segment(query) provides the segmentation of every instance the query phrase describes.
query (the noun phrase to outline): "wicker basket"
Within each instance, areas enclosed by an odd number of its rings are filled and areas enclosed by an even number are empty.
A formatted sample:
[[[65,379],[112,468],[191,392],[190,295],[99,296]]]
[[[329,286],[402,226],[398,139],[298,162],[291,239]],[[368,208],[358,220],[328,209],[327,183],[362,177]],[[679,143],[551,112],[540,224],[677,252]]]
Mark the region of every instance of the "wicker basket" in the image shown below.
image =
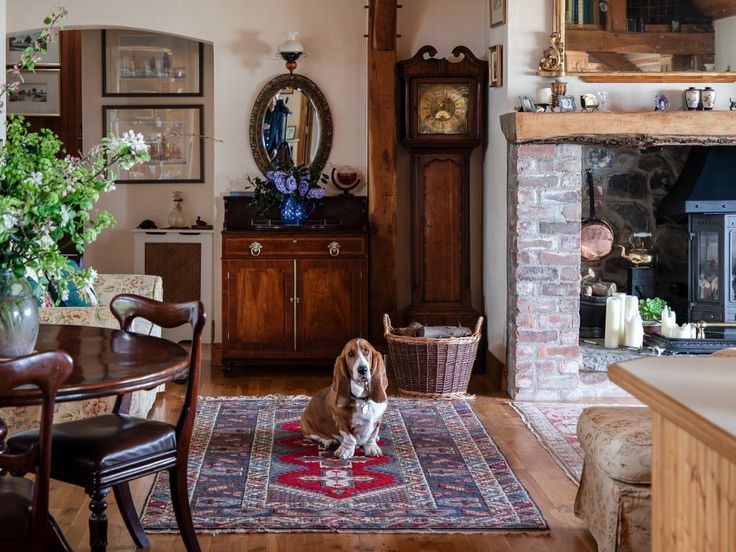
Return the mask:
[[[406,395],[439,398],[452,398],[466,395],[481,335],[483,317],[478,318],[473,334],[467,337],[451,338],[431,338],[403,336],[394,334],[389,315],[384,313],[384,335],[389,345],[389,358],[398,383],[399,393]]]

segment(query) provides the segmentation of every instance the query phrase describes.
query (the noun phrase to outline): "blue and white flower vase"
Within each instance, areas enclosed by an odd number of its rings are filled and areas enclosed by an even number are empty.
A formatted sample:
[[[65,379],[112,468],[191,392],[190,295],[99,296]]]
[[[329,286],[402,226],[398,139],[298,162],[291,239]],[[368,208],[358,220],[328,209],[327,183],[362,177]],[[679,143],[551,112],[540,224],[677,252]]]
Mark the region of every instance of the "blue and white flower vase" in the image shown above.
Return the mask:
[[[314,204],[310,202],[310,208],[307,210],[307,204],[300,203],[294,196],[289,196],[281,203],[281,219],[284,224],[289,225],[299,225],[308,218],[308,217],[314,209]]]

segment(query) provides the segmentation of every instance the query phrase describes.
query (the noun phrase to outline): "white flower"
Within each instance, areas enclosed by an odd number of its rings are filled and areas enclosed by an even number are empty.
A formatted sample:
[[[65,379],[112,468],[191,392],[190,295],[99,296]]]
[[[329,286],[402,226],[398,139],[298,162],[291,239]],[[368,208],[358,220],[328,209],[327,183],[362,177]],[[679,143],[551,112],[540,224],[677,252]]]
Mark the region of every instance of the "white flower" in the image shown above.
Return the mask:
[[[37,240],[42,249],[48,249],[52,248],[55,244],[54,240],[50,237],[51,236],[47,233],[40,236]]]
[[[73,209],[72,209],[67,205],[61,205],[61,225],[64,226],[75,217],[75,213]]]
[[[89,268],[89,276],[85,281],[87,286],[89,287],[93,287],[94,282],[96,279],[98,275],[97,271],[93,268]]]
[[[129,146],[131,150],[135,153],[147,152],[149,148],[145,141],[144,137],[142,133],[136,133],[132,130],[127,131],[129,132],[124,133],[122,137],[122,141]]]
[[[24,183],[29,184],[34,184],[40,187],[43,183],[43,174],[40,172],[33,172],[24,182]]]
[[[16,208],[11,208],[0,217],[0,233],[11,229],[16,226],[20,219],[20,211]]]

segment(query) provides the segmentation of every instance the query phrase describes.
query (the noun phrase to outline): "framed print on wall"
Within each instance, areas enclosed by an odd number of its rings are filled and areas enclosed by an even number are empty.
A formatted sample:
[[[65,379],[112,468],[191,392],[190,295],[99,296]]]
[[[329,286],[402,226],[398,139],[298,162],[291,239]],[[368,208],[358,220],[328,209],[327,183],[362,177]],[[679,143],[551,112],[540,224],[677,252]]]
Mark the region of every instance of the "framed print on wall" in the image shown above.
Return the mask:
[[[488,60],[489,64],[489,87],[503,87],[503,48],[500,43],[489,48],[489,56]]]
[[[178,105],[174,106],[146,105],[135,106],[103,106],[103,134],[119,137],[129,130],[143,134],[145,141],[149,146],[151,159],[148,163],[137,165],[128,170],[116,165],[111,169],[117,176],[116,183],[155,183],[159,182],[200,183],[204,181],[204,154],[202,130],[203,126],[203,107],[199,105]]]
[[[102,30],[102,62],[103,96],[203,96],[203,45],[199,42],[175,36],[163,34],[128,30]]]
[[[296,130],[296,126],[287,126],[286,133],[286,139],[288,140],[292,140],[295,138]]]
[[[32,45],[34,42],[39,40],[40,35],[40,31],[35,32],[30,32],[11,34],[7,35],[6,50],[6,61],[7,65],[14,65],[19,63],[22,55],[26,48]],[[59,46],[58,42],[47,42],[41,46],[46,47],[46,52],[38,63],[36,63],[36,67],[53,66],[59,66],[60,62]]]
[[[490,27],[496,27],[502,25],[506,23],[506,0],[489,0],[490,4]]]
[[[8,114],[28,116],[60,116],[61,112],[60,91],[60,69],[38,69],[34,72],[22,72],[23,81],[16,92],[7,95],[7,110]]]

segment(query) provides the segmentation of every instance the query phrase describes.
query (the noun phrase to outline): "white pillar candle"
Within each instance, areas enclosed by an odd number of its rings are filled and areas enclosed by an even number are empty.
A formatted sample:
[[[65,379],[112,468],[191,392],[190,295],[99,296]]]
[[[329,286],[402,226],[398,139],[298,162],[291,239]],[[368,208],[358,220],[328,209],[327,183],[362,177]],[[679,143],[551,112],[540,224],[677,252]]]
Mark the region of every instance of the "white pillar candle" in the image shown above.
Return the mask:
[[[627,321],[639,312],[639,299],[635,296],[627,295],[625,298],[625,320]]]
[[[606,307],[606,321],[604,339],[604,346],[607,348],[618,348],[620,345],[621,334],[622,330],[621,325],[621,312],[623,309],[622,301],[616,296],[612,296],[607,298]]]
[[[620,319],[618,329],[619,327],[619,344],[622,345],[624,341],[624,335],[626,319],[626,301],[627,293],[618,292],[613,294],[614,297],[617,297],[620,301]]]
[[[643,323],[638,310],[626,319],[624,345],[627,347],[631,347],[639,349],[643,346]]]
[[[549,105],[552,103],[552,88],[542,88],[537,90],[536,99],[536,104]]]

